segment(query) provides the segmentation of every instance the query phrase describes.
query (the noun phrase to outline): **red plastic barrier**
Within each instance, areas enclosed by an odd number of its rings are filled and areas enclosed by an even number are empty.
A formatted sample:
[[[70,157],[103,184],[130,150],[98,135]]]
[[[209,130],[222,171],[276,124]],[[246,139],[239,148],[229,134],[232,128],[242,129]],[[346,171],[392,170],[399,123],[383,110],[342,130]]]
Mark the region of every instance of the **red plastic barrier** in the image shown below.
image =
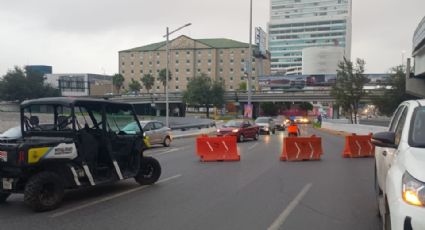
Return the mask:
[[[369,157],[373,157],[375,152],[375,146],[371,143],[372,134],[360,136],[362,135],[359,135],[353,134],[349,136],[346,136],[345,146],[343,154],[344,159],[345,158],[358,158]]]
[[[235,136],[209,137],[204,135],[197,138],[196,141],[196,148],[197,154],[200,158],[200,160],[204,162],[213,161],[240,161],[240,157],[237,146],[237,139]]]
[[[295,161],[316,160],[320,160],[322,153],[323,155],[322,143],[322,139],[314,135],[310,137],[288,137],[284,139],[283,148],[282,154],[280,158],[283,161]]]

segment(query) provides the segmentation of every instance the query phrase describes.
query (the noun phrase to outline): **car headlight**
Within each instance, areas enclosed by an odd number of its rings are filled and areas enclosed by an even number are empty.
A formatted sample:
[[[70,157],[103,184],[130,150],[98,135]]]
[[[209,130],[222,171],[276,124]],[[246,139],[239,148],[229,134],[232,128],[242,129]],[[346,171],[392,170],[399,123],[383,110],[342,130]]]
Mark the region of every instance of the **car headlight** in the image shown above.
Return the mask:
[[[218,134],[220,131],[220,129],[217,129]]]
[[[144,132],[143,135],[143,137],[146,137],[146,132]]]
[[[236,129],[232,130],[233,133],[235,133],[239,132],[239,129]]]
[[[408,203],[409,204],[417,206],[424,206],[425,202],[425,183],[420,181],[416,179],[407,172],[405,172],[402,179],[403,189],[402,187],[403,197],[404,201]]]

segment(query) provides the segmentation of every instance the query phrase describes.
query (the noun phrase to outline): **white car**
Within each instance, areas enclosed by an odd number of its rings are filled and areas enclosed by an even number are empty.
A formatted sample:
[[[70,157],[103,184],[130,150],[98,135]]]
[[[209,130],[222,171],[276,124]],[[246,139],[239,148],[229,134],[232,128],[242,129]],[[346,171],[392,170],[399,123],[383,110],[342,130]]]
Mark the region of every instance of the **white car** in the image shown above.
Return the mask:
[[[376,146],[375,155],[376,164],[375,171],[375,187],[377,196],[379,211],[384,230],[388,230],[425,229],[425,100],[418,100],[414,101],[407,101],[401,104],[396,111],[391,121],[388,132],[377,133],[373,136],[372,141]]]

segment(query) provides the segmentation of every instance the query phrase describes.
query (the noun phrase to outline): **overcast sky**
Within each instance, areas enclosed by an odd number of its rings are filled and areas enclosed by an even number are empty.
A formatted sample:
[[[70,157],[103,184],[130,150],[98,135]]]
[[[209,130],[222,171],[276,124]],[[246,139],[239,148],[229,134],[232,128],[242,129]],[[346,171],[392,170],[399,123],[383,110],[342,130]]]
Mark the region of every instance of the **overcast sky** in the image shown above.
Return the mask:
[[[113,74],[118,71],[118,51],[160,41],[165,33],[165,27],[175,28],[189,22],[194,24],[180,32],[193,38],[216,38],[223,37],[248,42],[249,0],[79,0],[1,0],[0,7],[0,76],[16,65],[21,66],[33,64],[52,65],[54,73],[102,73]],[[352,58],[365,58],[367,71],[371,73],[387,72],[390,67],[401,64],[403,49],[410,57],[413,33],[421,19],[425,16],[425,0],[353,0],[353,33]],[[266,27],[269,17],[269,8],[270,0],[254,0],[254,26]]]

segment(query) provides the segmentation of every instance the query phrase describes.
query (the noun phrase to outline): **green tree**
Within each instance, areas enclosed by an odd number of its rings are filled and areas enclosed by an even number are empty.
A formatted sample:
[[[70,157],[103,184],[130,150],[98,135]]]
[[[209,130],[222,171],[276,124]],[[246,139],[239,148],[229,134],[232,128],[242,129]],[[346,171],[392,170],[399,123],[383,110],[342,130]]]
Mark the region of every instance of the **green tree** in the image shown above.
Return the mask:
[[[332,87],[331,94],[336,100],[337,104],[341,106],[344,110],[350,114],[350,119],[351,123],[357,123],[357,115],[360,101],[366,94],[364,87],[368,80],[367,76],[364,73],[365,62],[361,59],[357,59],[355,64],[349,60],[345,58],[338,66],[336,81],[336,84]]]
[[[22,101],[28,99],[40,98],[45,97],[49,97],[60,96],[60,93],[58,89],[53,89],[50,85],[44,84],[44,77],[41,73],[30,71],[26,66],[24,71],[21,67],[14,67],[14,69],[9,71],[4,75],[0,81],[0,99],[8,101]]]
[[[155,80],[153,76],[150,74],[145,74],[141,79],[141,80],[147,91],[149,93],[152,88],[154,85]]]
[[[388,84],[389,88],[385,88],[382,96],[373,99],[373,104],[375,104],[379,111],[381,113],[388,116],[391,116],[401,102],[402,102],[411,98],[406,94],[406,70],[404,66],[398,66],[391,69],[391,74]]]
[[[239,86],[239,91],[247,91],[247,85],[246,81],[244,81],[240,83]]]
[[[135,80],[132,77],[130,84],[129,83],[129,88],[131,92],[136,92],[137,94],[139,93],[142,86],[141,85],[139,81]]]
[[[124,83],[125,79],[123,76],[124,75],[119,74],[115,74],[114,76],[113,74],[112,81],[113,85],[115,88],[117,93],[119,94],[122,87]]]
[[[308,115],[308,111],[312,111],[314,107],[313,106],[311,103],[307,102],[303,102],[299,104],[299,108],[306,113],[304,114],[307,115]]]
[[[224,97],[224,83],[220,81],[212,81],[206,74],[202,74],[199,76],[197,76],[191,79],[190,80],[187,86],[187,90],[183,92],[183,101],[190,105],[197,106],[201,106],[206,108],[206,115],[209,119],[209,107],[214,106],[221,108],[225,102]]]
[[[163,83],[162,84],[164,88],[164,92],[165,94],[166,86],[166,69],[161,69],[159,73],[158,78],[159,81]],[[172,75],[170,71],[169,72],[168,77],[168,81],[171,81],[172,79]]]

